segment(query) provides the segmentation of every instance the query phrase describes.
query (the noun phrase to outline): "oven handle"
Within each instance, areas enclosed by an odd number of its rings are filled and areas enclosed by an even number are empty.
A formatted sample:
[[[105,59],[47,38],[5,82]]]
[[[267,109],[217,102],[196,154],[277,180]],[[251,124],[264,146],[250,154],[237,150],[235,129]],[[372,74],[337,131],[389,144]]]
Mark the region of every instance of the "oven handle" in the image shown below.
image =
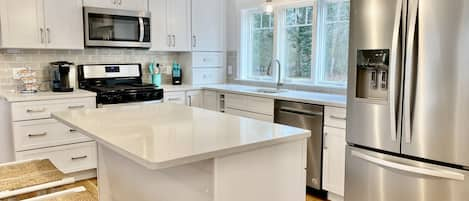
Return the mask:
[[[143,42],[144,38],[145,31],[144,30],[144,22],[143,17],[139,17],[140,32],[139,41],[139,42]]]

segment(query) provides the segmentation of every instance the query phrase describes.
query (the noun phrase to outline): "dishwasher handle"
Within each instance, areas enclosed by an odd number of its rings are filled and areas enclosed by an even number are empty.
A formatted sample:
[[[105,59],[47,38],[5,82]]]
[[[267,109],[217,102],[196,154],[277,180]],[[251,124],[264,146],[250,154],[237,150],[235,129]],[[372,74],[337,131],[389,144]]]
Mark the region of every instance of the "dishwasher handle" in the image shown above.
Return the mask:
[[[308,110],[301,109],[289,107],[280,107],[279,111],[282,112],[288,113],[292,113],[298,115],[308,116],[317,117],[323,116],[323,112],[308,111]]]

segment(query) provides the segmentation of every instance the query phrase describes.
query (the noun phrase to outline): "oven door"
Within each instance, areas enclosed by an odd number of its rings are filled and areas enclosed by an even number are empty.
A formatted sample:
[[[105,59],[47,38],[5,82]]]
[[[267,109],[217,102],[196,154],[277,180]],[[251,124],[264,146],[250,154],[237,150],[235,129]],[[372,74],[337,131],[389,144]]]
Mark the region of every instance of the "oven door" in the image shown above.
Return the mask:
[[[150,13],[146,12],[131,11],[100,8],[84,7],[85,25],[85,42],[87,47],[126,47],[147,48],[151,48],[150,31]]]

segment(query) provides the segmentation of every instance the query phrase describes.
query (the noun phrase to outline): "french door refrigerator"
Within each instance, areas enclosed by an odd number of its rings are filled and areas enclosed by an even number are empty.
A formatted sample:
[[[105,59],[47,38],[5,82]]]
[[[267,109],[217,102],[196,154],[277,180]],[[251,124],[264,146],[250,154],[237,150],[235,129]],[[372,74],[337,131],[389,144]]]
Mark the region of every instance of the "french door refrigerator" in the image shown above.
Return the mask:
[[[469,0],[351,0],[348,104],[345,201],[469,201]]]

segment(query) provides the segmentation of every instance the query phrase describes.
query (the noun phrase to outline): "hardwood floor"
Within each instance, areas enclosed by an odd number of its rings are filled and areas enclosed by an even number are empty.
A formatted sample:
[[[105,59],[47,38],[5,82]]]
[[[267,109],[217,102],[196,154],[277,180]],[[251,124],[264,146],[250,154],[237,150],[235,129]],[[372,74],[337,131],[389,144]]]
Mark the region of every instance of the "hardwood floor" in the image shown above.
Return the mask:
[[[306,197],[306,201],[327,201],[322,199],[321,199],[308,194]]]

